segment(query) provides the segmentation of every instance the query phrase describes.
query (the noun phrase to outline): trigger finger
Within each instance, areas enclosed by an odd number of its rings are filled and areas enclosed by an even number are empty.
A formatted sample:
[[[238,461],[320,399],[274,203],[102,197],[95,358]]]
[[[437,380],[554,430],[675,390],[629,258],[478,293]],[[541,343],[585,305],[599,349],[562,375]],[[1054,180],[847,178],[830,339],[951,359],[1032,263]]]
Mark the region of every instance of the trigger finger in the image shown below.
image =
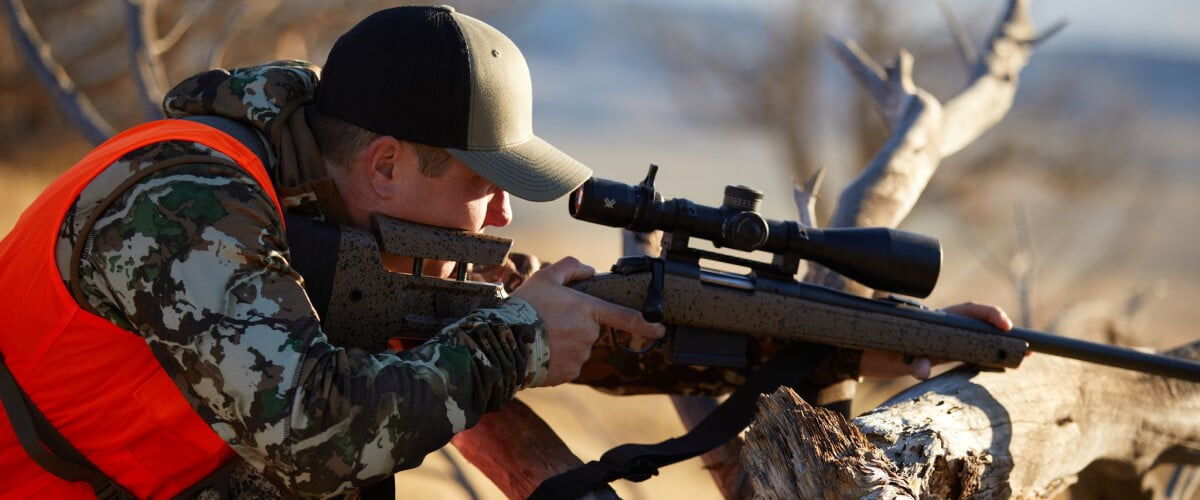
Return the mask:
[[[665,332],[665,327],[660,324],[650,323],[644,320],[641,313],[633,309],[596,299],[597,319],[601,325],[608,326],[641,337],[649,339],[657,339],[662,337]]]

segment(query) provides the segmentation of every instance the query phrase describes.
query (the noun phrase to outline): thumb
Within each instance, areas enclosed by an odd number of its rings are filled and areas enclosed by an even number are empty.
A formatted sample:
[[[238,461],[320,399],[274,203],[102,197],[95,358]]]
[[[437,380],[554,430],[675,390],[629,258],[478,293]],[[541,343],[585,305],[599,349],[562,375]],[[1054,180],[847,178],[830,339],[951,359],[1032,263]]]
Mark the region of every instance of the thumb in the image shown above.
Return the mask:
[[[556,284],[563,285],[576,281],[589,278],[595,275],[595,269],[581,262],[577,259],[573,257],[566,257],[554,263],[539,270],[535,275],[542,275],[546,276]]]
[[[909,367],[909,374],[919,380],[925,380],[930,379],[933,362],[928,358],[921,357],[914,360]]]

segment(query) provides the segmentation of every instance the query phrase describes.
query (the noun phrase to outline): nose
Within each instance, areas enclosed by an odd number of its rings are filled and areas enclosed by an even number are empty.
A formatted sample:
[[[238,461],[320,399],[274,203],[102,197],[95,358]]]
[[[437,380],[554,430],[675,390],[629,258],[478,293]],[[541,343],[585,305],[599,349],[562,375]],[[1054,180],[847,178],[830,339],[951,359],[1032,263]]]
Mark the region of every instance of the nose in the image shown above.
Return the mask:
[[[487,213],[484,222],[484,226],[503,227],[511,223],[513,218],[509,195],[506,191],[496,188],[495,193],[489,202],[487,208]]]

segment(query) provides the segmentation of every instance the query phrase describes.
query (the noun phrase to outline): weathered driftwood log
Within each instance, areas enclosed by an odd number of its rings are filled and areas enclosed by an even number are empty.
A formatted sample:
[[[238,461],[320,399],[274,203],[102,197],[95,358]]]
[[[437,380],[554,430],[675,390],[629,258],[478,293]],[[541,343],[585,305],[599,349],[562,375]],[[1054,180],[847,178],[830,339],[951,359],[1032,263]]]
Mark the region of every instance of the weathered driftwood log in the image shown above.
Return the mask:
[[[915,84],[912,78],[913,58],[908,52],[901,50],[894,64],[884,69],[852,41],[831,40],[834,51],[856,80],[871,96],[891,134],[858,178],[842,191],[835,211],[829,222],[829,227],[878,226],[896,227],[909,213],[944,158],[960,150],[996,124],[1009,111],[1017,88],[1019,72],[1025,65],[1034,47],[1060,29],[1055,26],[1039,39],[1030,16],[1030,0],[1010,0],[985,46],[986,51],[971,63],[969,82],[961,92],[943,102]],[[810,278],[823,278],[825,285],[864,295],[871,293],[867,288],[817,266],[810,273]]]
[[[915,493],[901,477],[895,465],[854,426],[834,412],[809,405],[790,388],[783,388],[760,399],[757,418],[745,438],[743,461],[756,498],[896,498],[913,497]]]
[[[1033,355],[1020,369],[1006,373],[979,373],[965,369],[952,371],[906,390],[851,422],[824,410],[810,407],[787,389],[763,399],[758,416],[746,438],[742,458],[758,498],[1046,498],[1066,490],[1089,465],[1102,467],[1106,475],[1128,480],[1142,477],[1157,463],[1200,463],[1200,385],[1044,355]],[[1199,341],[1167,352],[1175,356],[1200,359]]]
[[[476,426],[455,436],[451,442],[465,458],[487,476],[508,498],[519,499],[527,498],[543,480],[581,465],[582,461],[571,452],[565,444],[544,421],[520,400],[514,399],[508,403],[499,411],[485,415]],[[598,500],[619,498],[611,488],[607,487],[585,497]]]

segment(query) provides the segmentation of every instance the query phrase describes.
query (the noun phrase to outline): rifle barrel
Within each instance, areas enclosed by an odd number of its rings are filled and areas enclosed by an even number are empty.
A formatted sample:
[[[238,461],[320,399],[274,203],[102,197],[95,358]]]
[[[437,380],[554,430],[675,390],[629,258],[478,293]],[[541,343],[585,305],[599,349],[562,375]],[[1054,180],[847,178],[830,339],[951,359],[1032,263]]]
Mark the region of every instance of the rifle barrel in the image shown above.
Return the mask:
[[[1195,382],[1200,382],[1200,362],[1186,359],[1147,353],[1127,348],[1069,338],[1021,328],[1015,328],[1005,334],[1011,337],[1027,341],[1032,351],[1100,364]]]

